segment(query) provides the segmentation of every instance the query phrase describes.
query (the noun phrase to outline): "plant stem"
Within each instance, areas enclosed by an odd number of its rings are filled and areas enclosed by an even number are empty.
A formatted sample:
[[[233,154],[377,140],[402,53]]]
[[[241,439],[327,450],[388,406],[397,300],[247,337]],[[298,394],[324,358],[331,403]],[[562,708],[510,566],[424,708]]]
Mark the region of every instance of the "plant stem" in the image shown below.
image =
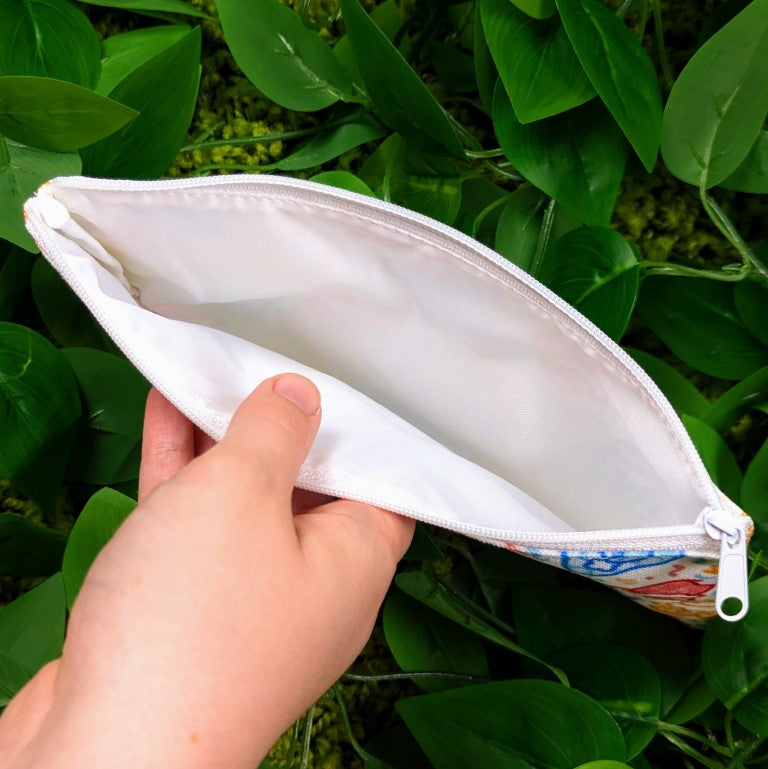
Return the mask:
[[[726,769],[743,769],[744,763],[755,751],[765,739],[754,734],[749,740],[747,740],[726,766]]]
[[[496,148],[489,150],[465,150],[467,157],[474,159],[483,159],[503,156],[504,152],[501,148]]]
[[[422,678],[441,678],[481,683],[493,680],[485,677],[462,673],[435,671],[415,671],[411,672],[380,674],[365,674],[345,673],[342,678],[344,681],[359,682],[373,682],[406,680]]]
[[[10,155],[6,140],[4,136],[0,133],[0,170],[4,170],[10,167]]]
[[[501,197],[489,204],[478,214],[473,223],[473,230],[472,234],[476,238],[480,228],[486,217],[497,208],[507,202],[511,194],[510,193]]]
[[[493,611],[493,607],[491,599],[487,592],[474,558],[470,552],[463,546],[451,541],[443,540],[441,543],[447,547],[452,549],[462,555],[469,565],[477,581],[488,610]]]
[[[302,748],[301,761],[300,759],[299,769],[307,769],[309,763],[311,738],[315,707],[313,704],[307,713],[306,718],[304,737]]]
[[[380,761],[366,751],[360,744],[353,733],[347,710],[339,689],[338,684],[334,684],[332,690],[341,714],[342,720],[346,730],[348,738],[352,747],[361,759],[365,762],[370,762],[376,765],[380,765]]]
[[[721,755],[729,758],[733,755],[733,751],[721,745],[715,740],[696,731],[683,726],[662,721],[656,719],[639,716],[624,712],[617,712],[610,710],[611,714],[615,719],[654,726],[664,735],[672,734],[693,739],[705,746],[710,748]]]
[[[615,12],[618,17],[623,19],[626,15],[630,8],[634,2],[634,0],[624,0],[619,7]]]
[[[544,211],[541,228],[530,267],[530,274],[535,277],[538,272],[550,241],[552,229],[554,221],[556,200],[551,198]]]
[[[711,270],[699,269],[673,263],[662,263],[645,260],[639,264],[645,275],[670,275],[695,278],[705,278],[727,282],[737,282],[743,280],[751,272],[751,268],[743,265],[732,265],[738,269],[727,270]]]
[[[709,758],[687,743],[681,738],[674,734],[666,732],[660,732],[666,739],[687,755],[695,759],[709,769],[723,769],[722,764]]]
[[[732,726],[733,720],[733,711],[728,710],[724,720],[724,731],[726,736],[726,740],[732,756],[736,751],[736,745],[733,736]]]
[[[523,177],[518,173],[506,171],[502,165],[493,163],[486,159],[482,167],[488,169],[494,174],[500,175],[507,179],[515,181],[523,181]]]
[[[674,84],[674,79],[672,75],[664,39],[660,0],[650,0],[650,4],[654,20],[654,29],[662,75],[667,89],[670,90]]]
[[[721,233],[737,251],[742,258],[743,266],[756,270],[768,281],[768,271],[754,255],[733,224],[714,199],[709,196],[702,183],[699,190],[701,202],[707,214]]]

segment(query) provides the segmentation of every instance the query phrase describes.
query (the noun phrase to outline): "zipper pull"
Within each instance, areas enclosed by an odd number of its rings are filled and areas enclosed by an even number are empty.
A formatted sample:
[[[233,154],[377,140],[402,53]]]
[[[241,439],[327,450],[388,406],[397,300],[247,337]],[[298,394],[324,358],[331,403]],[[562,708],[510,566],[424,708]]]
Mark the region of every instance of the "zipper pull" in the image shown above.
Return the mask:
[[[738,621],[746,615],[748,608],[748,584],[746,528],[736,516],[724,510],[710,510],[704,515],[703,522],[706,532],[715,539],[720,540],[721,546],[715,601],[716,608],[719,616],[726,621]],[[730,605],[724,608],[725,601],[730,601]]]

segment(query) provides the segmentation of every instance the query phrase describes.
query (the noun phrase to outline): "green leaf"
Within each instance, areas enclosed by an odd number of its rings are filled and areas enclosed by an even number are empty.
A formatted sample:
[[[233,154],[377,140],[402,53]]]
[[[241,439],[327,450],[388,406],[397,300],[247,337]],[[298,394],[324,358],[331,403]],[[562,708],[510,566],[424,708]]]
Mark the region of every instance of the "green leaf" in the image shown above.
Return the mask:
[[[749,329],[763,344],[768,345],[768,326],[765,322],[765,308],[768,301],[768,286],[763,278],[759,280],[744,280],[737,283],[734,289],[734,299],[739,316]]]
[[[732,174],[720,183],[720,186],[726,189],[750,193],[768,193],[768,131],[764,130],[759,133],[757,138],[745,158]]]
[[[559,16],[546,21],[535,20],[518,9],[508,0],[480,0],[482,23],[487,43],[518,121],[524,124],[559,114],[584,103],[594,97],[595,93],[573,49]]]
[[[648,171],[653,171],[659,147],[662,115],[661,91],[655,69],[637,37],[612,10],[599,0],[557,0],[557,6],[571,42],[582,65],[596,91],[613,116]]]
[[[530,271],[533,259],[539,240],[543,217],[548,198],[535,187],[522,187],[514,191],[503,208],[499,218],[495,236],[495,250],[523,270]]]
[[[28,284],[33,262],[32,257],[18,246],[11,246],[7,255],[0,257],[0,321],[9,320],[23,296]]]
[[[190,31],[189,27],[182,25],[165,25],[154,27],[134,30],[115,35],[103,41],[103,55],[101,75],[96,86],[96,92],[106,96],[124,79],[131,73],[185,37]]]
[[[9,512],[0,514],[0,575],[20,578],[32,576],[48,576],[59,570],[67,538],[66,534],[34,523],[20,515]]]
[[[705,188],[717,185],[736,171],[757,139],[768,111],[768,91],[765,87],[765,74],[768,69],[768,0],[754,0],[746,8],[701,46],[681,72],[672,89],[664,111],[661,144],[662,155],[667,168],[681,180]]]
[[[753,458],[746,470],[741,488],[741,503],[745,511],[752,517],[755,522],[763,525],[768,524],[768,439]]]
[[[100,44],[96,32],[85,14],[65,0],[0,0],[0,27],[3,31],[3,38],[0,42],[0,75],[30,75],[54,78],[67,81],[90,88],[96,84],[100,70]]]
[[[623,762],[611,760],[598,760],[585,763],[574,769],[633,769],[631,766]]]
[[[482,177],[466,177],[462,180],[461,201],[461,206],[452,226],[468,235],[485,244],[493,247],[496,229],[502,209],[502,204],[510,194],[500,186]]]
[[[135,118],[138,113],[130,107],[99,95],[80,86],[60,80],[29,76],[0,76],[0,132],[9,138],[51,152],[72,152],[110,135]]]
[[[54,269],[44,258],[39,257],[33,267],[31,277],[31,288],[37,309],[51,335],[57,343],[63,346],[89,347],[114,349],[112,343],[84,305]]]
[[[305,27],[298,14],[276,0],[218,0],[217,6],[225,38],[237,63],[251,82],[271,100],[286,108],[301,111],[314,111],[327,107],[341,99],[346,101],[357,100],[352,81],[334,56],[331,49],[317,33]]]
[[[379,139],[386,133],[385,129],[378,123],[372,119],[366,120],[361,116],[361,122],[349,123],[323,130],[289,155],[277,161],[273,167],[277,169],[289,171],[302,170],[320,165],[336,158],[340,155],[362,144]]]
[[[626,348],[626,350],[653,380],[672,405],[678,414],[684,413],[696,417],[701,418],[710,407],[710,403],[696,388],[690,381],[670,365],[650,354],[639,350]]]
[[[689,685],[673,709],[665,717],[666,722],[676,724],[684,724],[696,718],[710,707],[716,698],[707,684],[702,673],[698,672],[695,678]]]
[[[684,363],[711,376],[729,379],[742,379],[768,363],[768,349],[759,343],[740,319],[736,310],[732,284],[710,280],[671,276],[655,276],[644,279],[638,303],[638,310],[642,319]]]
[[[71,532],[63,558],[62,573],[66,590],[66,607],[71,608],[92,563],[123,522],[136,506],[136,501],[110,488],[102,488],[90,498],[81,512]]]
[[[434,612],[424,611],[422,604],[399,591],[393,591],[386,601],[383,612],[383,629],[389,650],[403,671],[431,671],[468,674],[484,678],[491,677],[484,646],[479,636],[463,629],[457,624]],[[432,678],[419,677],[414,680],[424,690],[430,692],[465,685],[466,681],[436,676]]]
[[[622,597],[607,592],[524,584],[514,592],[514,615],[519,643],[547,660],[558,651],[581,644],[600,643],[613,644],[637,650],[653,665],[661,681],[662,693],[662,714],[667,712],[680,696],[689,679],[690,662],[686,643],[674,621],[636,605]]]
[[[536,19],[547,19],[554,13],[556,8],[554,0],[511,0],[521,11]]]
[[[461,157],[464,153],[461,143],[447,115],[418,76],[411,68],[399,52],[356,0],[341,0],[341,7],[348,36],[357,66],[364,80],[367,91],[383,121],[400,134],[406,141],[417,149],[432,153],[446,153]]]
[[[115,134],[83,151],[83,164],[86,174],[125,178],[154,178],[164,173],[173,162],[186,137],[192,118],[196,102],[200,75],[200,53],[201,37],[200,28],[196,27],[181,39],[126,76],[110,93],[110,97],[129,105],[141,113],[137,119]]]
[[[143,417],[149,385],[133,366],[123,358],[99,350],[84,348],[69,348],[62,351],[72,367],[81,395],[85,416],[76,439],[67,472],[67,478],[80,482],[105,485],[138,478]]]
[[[583,762],[602,758],[621,760],[625,758],[625,744],[617,725],[606,711],[585,694],[555,683],[537,680],[510,680],[470,686],[398,701],[396,708],[436,769],[519,769],[530,766],[542,769],[569,769]]]
[[[28,673],[20,666],[11,660],[4,654],[0,651],[0,709],[8,705],[18,691],[26,684],[30,677]]]
[[[450,592],[446,587],[424,572],[405,572],[396,577],[396,583],[405,593],[427,605],[443,616],[496,645],[529,659],[547,668],[557,677],[564,680],[561,672],[507,637],[484,619],[461,597]]]
[[[0,477],[11,480],[24,494],[46,507],[52,506],[63,476],[75,428],[81,413],[80,399],[72,372],[65,358],[51,343],[30,329],[3,321],[0,325],[0,434],[4,437],[0,443]]]
[[[432,65],[439,80],[450,94],[471,94],[476,91],[475,68],[474,57],[455,45],[445,44],[433,44]]]
[[[60,656],[63,644],[66,608],[66,602],[62,577],[57,573],[37,587],[24,594],[0,610],[0,655],[25,672],[30,679],[43,665]]]
[[[701,458],[708,472],[716,484],[729,498],[738,504],[742,479],[741,472],[734,456],[723,439],[714,429],[704,422],[694,417],[682,414],[681,419]]]
[[[715,430],[722,433],[732,426],[740,418],[742,414],[750,409],[764,407],[768,402],[768,366],[755,372],[723,393],[708,409],[702,417],[705,422]]]
[[[146,11],[164,13],[175,13],[208,19],[213,18],[183,0],[81,0],[91,5],[115,8],[128,11]]]
[[[58,175],[75,175],[80,173],[82,166],[79,154],[60,154],[22,145],[5,139],[0,135],[0,145],[4,144],[7,149],[8,160],[4,163],[0,159],[0,236],[28,251],[34,252],[38,250],[33,240],[25,228],[23,216],[23,204],[43,183]]]
[[[623,334],[636,301],[639,285],[638,261],[630,245],[618,232],[607,227],[581,227],[568,233],[556,241],[546,255],[537,274],[538,279],[575,307],[613,339],[619,340]]]
[[[654,723],[640,723],[638,719],[658,720],[660,716],[661,688],[658,674],[645,657],[634,649],[608,644],[588,644],[569,648],[555,654],[550,660],[565,671],[572,686],[593,698],[615,717],[627,744],[627,758],[632,759],[645,748],[655,735],[657,728]]]
[[[309,180],[360,194],[373,196],[373,192],[361,179],[350,172],[344,171],[327,171],[312,176]]]
[[[524,126],[517,119],[504,89],[497,84],[493,105],[493,122],[497,136],[506,156],[517,170],[529,181],[572,212],[585,224],[605,225],[609,223],[623,174],[626,157],[626,144],[618,127],[600,104],[592,102],[558,116]]]
[[[702,667],[710,688],[746,729],[762,737],[768,736],[768,644],[764,641],[768,635],[768,577],[764,577],[749,584],[749,612],[740,622],[728,622],[718,618],[714,619],[707,625],[702,646]]]
[[[443,553],[434,541],[424,524],[417,522],[415,526],[414,534],[408,549],[403,557],[403,560],[437,560],[444,557]]]
[[[498,78],[498,74],[483,31],[480,13],[480,3],[475,3],[474,33],[474,59],[475,77],[482,106],[487,114],[491,114],[494,89]]]

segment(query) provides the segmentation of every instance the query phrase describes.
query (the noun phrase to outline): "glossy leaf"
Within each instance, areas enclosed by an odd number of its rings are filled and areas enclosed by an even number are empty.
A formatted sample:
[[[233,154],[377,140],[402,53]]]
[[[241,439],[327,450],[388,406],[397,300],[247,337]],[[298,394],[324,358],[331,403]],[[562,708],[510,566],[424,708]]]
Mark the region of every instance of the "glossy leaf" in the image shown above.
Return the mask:
[[[556,8],[554,0],[511,0],[521,11],[536,19],[547,19],[554,13]]]
[[[626,350],[653,380],[672,405],[678,414],[688,414],[695,417],[701,418],[710,407],[710,403],[696,388],[693,384],[674,368],[658,358],[643,351],[632,349]]]
[[[75,84],[49,78],[26,76],[0,76],[0,132],[10,139],[52,152],[72,152],[110,135],[135,118],[138,114],[134,109]]]
[[[19,578],[33,576],[48,576],[59,570],[67,538],[66,534],[35,523],[18,514],[9,512],[0,514],[0,576],[9,576]]]
[[[31,196],[41,184],[58,175],[77,175],[81,170],[81,159],[76,153],[60,154],[22,145],[5,139],[8,159],[4,164],[0,159],[0,236],[28,251],[34,252],[38,250],[33,240],[24,227],[23,212],[23,205],[27,198]],[[0,135],[0,145],[4,141]]]
[[[480,13],[480,3],[475,3],[474,34],[474,65],[476,82],[481,103],[486,113],[490,115],[492,108],[493,95],[498,77],[498,73],[496,68],[483,31]]]
[[[0,0],[0,28],[3,32],[0,42],[0,75],[30,75],[54,78],[67,81],[90,88],[96,84],[100,70],[100,44],[95,30],[84,13],[66,0]]]
[[[518,654],[547,668],[562,681],[566,680],[558,670],[510,639],[480,616],[469,606],[459,598],[451,593],[447,588],[425,573],[420,571],[400,573],[396,578],[396,583],[405,593],[427,605],[445,617],[498,646]]]
[[[4,708],[12,700],[14,696],[26,683],[29,679],[29,675],[18,663],[14,662],[0,651],[0,708]]]
[[[741,503],[745,511],[752,517],[755,522],[764,526],[768,523],[768,441],[766,441],[752,459],[745,472],[741,488]]]
[[[765,310],[768,303],[768,286],[763,278],[759,280],[746,280],[738,282],[734,289],[734,298],[737,311],[741,319],[749,329],[763,344],[768,345],[768,323],[766,323]]]
[[[444,554],[434,541],[424,524],[416,522],[414,534],[408,549],[403,557],[403,560],[435,560],[443,558]]]
[[[636,605],[622,597],[610,593],[526,584],[514,592],[514,615],[519,643],[547,660],[558,651],[581,644],[606,643],[627,647],[638,651],[653,665],[661,681],[661,713],[666,713],[676,701],[688,683],[690,664],[686,643],[674,621]]]
[[[730,176],[740,165],[757,139],[768,111],[768,91],[765,87],[765,74],[768,69],[768,0],[755,0],[701,46],[681,72],[672,89],[664,111],[661,148],[665,164],[674,175],[688,183],[707,188],[717,185]]]
[[[627,764],[623,762],[611,760],[598,760],[585,763],[574,769],[634,769]]]
[[[312,176],[309,180],[364,195],[373,196],[373,191],[358,177],[350,172],[344,171],[327,171]]]
[[[555,683],[538,680],[510,680],[470,686],[398,701],[397,709],[436,769],[517,769],[530,766],[545,769],[571,769],[578,764],[597,759],[624,760],[626,751],[623,738],[614,720],[593,700],[580,692]]]
[[[383,121],[400,134],[410,144],[422,151],[463,156],[462,145],[447,115],[421,80],[386,36],[369,16],[357,0],[341,0],[341,7],[348,36],[357,66],[363,78],[366,89]]]
[[[0,256],[0,321],[9,320],[23,297],[28,285],[33,262],[33,258],[18,246],[12,246],[6,256]]]
[[[745,412],[753,408],[764,408],[768,402],[768,367],[760,369],[733,386],[719,397],[708,409],[702,417],[705,422],[716,431],[723,432],[733,425],[741,416]]]
[[[729,379],[742,379],[768,363],[768,350],[749,331],[739,317],[735,305],[732,284],[722,282],[684,277],[654,276],[644,280],[638,303],[638,310],[643,320],[681,360],[690,366],[709,375]]]
[[[317,33],[304,26],[298,14],[277,0],[219,0],[217,7],[225,38],[237,63],[251,82],[271,100],[286,108],[302,111],[313,111],[327,107],[341,99],[352,100],[357,99],[351,80],[326,43]]]
[[[559,114],[584,103],[596,95],[578,59],[558,15],[547,21],[537,20],[519,10],[508,0],[480,0],[482,23],[487,43],[518,121],[524,124]]]
[[[173,162],[185,139],[195,109],[200,73],[200,53],[201,37],[200,28],[196,27],[176,43],[166,49],[126,76],[110,93],[110,97],[129,105],[141,113],[137,119],[115,134],[88,148],[82,153],[84,168],[87,174],[125,178],[154,178],[164,173]]]
[[[768,577],[764,577],[749,584],[749,612],[741,621],[733,623],[717,618],[708,623],[704,636],[702,648],[702,665],[707,682],[712,690],[743,726],[750,731],[763,737],[768,736],[768,644],[764,641],[768,635]]]
[[[581,227],[568,233],[555,242],[544,258],[537,274],[538,279],[575,307],[613,339],[619,340],[624,332],[636,300],[639,286],[638,261],[630,245],[619,233],[609,227]]]
[[[509,193],[498,185],[482,177],[466,177],[462,180],[461,199],[461,206],[452,226],[468,235],[493,248],[497,224],[502,210],[502,203],[509,197]]]
[[[495,250],[523,270],[530,271],[531,266],[539,240],[544,211],[548,198],[535,187],[522,187],[513,192],[504,206],[498,221],[495,237]]]
[[[631,759],[643,750],[658,731],[653,723],[642,723],[639,719],[658,720],[660,716],[661,688],[658,674],[646,658],[634,649],[608,644],[588,644],[569,648],[558,653],[549,659],[565,671],[568,676],[571,686],[589,695],[613,715],[622,731],[627,747],[627,758]]]
[[[491,677],[484,646],[479,636],[465,630],[455,623],[435,612],[425,611],[422,604],[399,591],[393,591],[386,601],[383,612],[383,629],[389,650],[403,671],[432,671],[468,674],[484,678]],[[431,678],[417,677],[414,682],[428,692],[466,685],[466,681],[436,676]]]
[[[591,83],[627,138],[648,171],[652,171],[655,164],[659,146],[662,115],[661,91],[655,69],[637,37],[612,10],[599,0],[557,0],[557,7],[574,49]]]
[[[0,477],[10,479],[23,493],[47,507],[52,505],[62,479],[76,425],[80,417],[81,405],[74,378],[66,359],[51,343],[30,329],[10,323],[0,323],[0,433],[4,437],[0,443]]]
[[[501,146],[513,166],[529,181],[572,212],[586,224],[605,225],[609,223],[620,185],[626,159],[626,145],[620,130],[601,105],[593,102],[552,118],[527,125],[521,125],[517,119],[504,89],[497,85],[493,105],[493,123]]]
[[[152,12],[182,14],[202,18],[211,18],[210,16],[184,0],[81,0],[88,4],[130,11],[147,11]]]
[[[698,672],[696,677],[689,685],[673,709],[665,717],[666,722],[676,724],[683,724],[696,718],[708,709],[716,699],[706,682],[702,673]]]
[[[103,41],[103,56],[101,72],[96,88],[97,92],[107,96],[117,85],[131,73],[165,50],[178,42],[190,32],[189,27],[181,25],[163,25],[155,27],[134,30],[115,35]]]
[[[48,262],[40,256],[35,263],[31,275],[31,287],[36,306],[51,336],[62,346],[91,347],[100,348],[111,347],[111,342],[85,306]]]
[[[46,663],[60,656],[63,645],[66,605],[62,575],[57,573],[40,585],[27,592],[0,610],[0,657],[8,660],[30,678]]]
[[[120,525],[136,506],[136,501],[110,488],[102,488],[90,498],[81,512],[71,532],[63,558],[62,573],[66,590],[66,604],[71,608],[93,561],[117,530]]]
[[[105,485],[138,478],[143,417],[149,385],[130,363],[124,359],[100,350],[74,347],[62,350],[74,372],[81,395],[85,417],[81,424],[67,471],[68,479],[86,483]]]
[[[699,454],[708,472],[717,485],[729,498],[738,504],[740,492],[742,476],[735,458],[723,439],[714,429],[704,422],[689,415],[682,415],[681,419]]]
[[[362,144],[381,138],[387,132],[380,124],[372,120],[364,120],[361,115],[361,122],[350,123],[326,129],[318,133],[293,152],[275,163],[274,168],[286,171],[301,170],[321,165]]]
[[[757,138],[745,158],[732,174],[720,183],[720,186],[726,189],[750,193],[768,193],[768,131],[764,130],[759,133]]]

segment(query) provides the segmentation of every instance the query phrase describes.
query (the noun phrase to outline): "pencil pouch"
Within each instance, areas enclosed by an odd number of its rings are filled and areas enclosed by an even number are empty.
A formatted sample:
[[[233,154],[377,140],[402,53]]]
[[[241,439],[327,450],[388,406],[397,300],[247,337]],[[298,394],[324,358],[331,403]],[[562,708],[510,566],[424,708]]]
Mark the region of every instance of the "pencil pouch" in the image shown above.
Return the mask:
[[[715,487],[672,407],[640,367],[582,315],[524,272],[471,238],[435,221],[378,200],[306,182],[266,175],[139,182],[66,177],[45,184],[26,205],[27,226],[43,253],[144,376],[205,432],[220,440],[238,404],[262,379],[291,370],[314,380],[323,398],[323,425],[296,484],[303,488],[368,502],[592,578],[653,609],[695,624],[715,614],[738,620],[747,610],[746,547],[751,521]]]

